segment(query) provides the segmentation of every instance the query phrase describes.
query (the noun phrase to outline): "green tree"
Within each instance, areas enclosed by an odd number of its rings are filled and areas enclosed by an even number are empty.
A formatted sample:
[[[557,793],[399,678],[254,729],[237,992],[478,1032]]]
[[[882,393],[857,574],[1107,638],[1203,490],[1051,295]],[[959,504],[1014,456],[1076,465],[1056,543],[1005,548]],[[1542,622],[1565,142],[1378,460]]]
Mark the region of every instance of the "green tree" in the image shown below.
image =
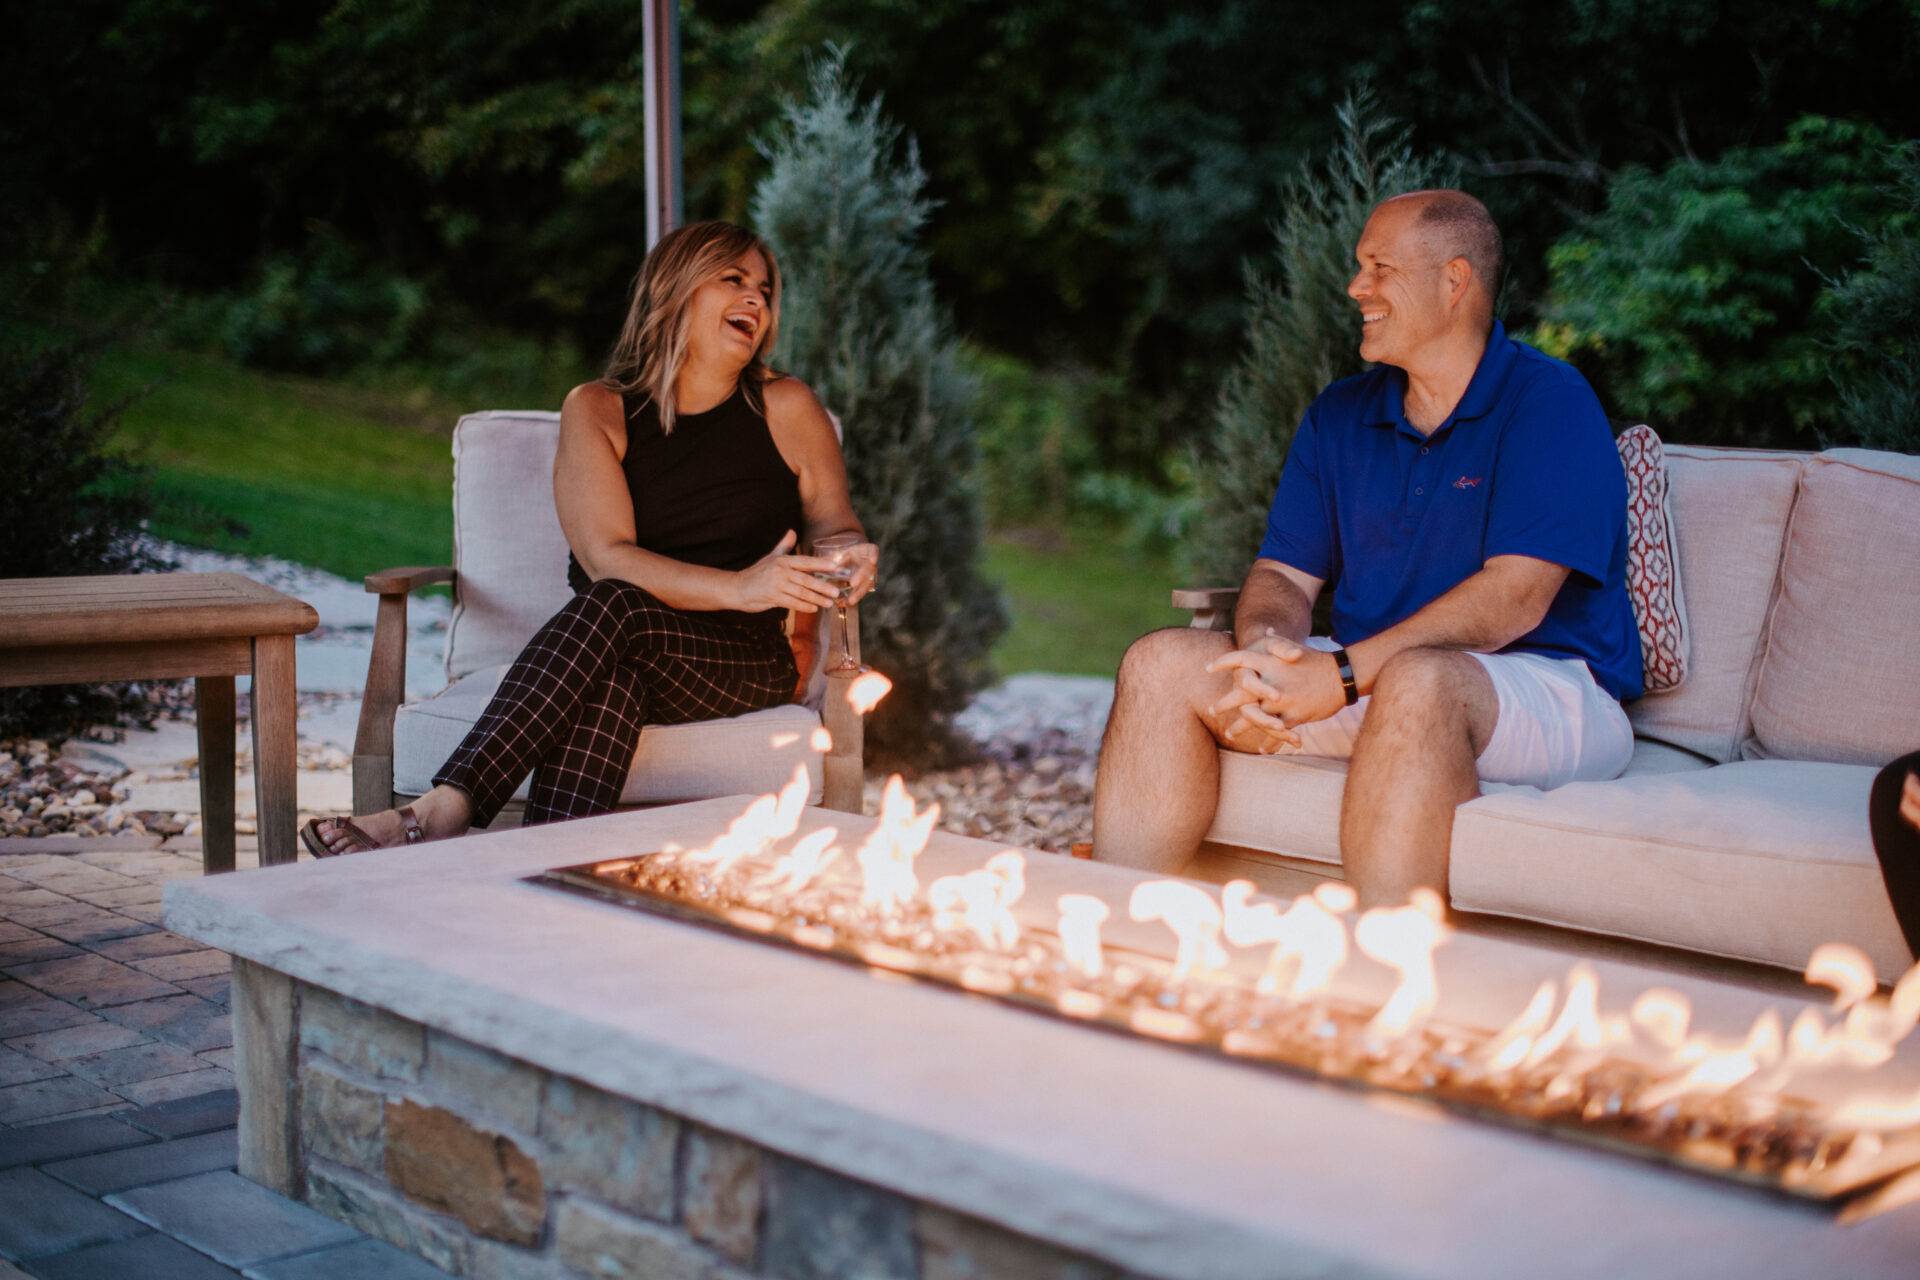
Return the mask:
[[[1909,142],[1896,150],[1891,161],[1896,180],[1889,191],[1897,210],[1877,231],[1863,231],[1866,251],[1864,264],[1830,285],[1826,311],[1829,372],[1840,398],[1838,441],[1920,454],[1920,143]]]
[[[18,314],[8,317],[0,347],[0,452],[8,461],[0,471],[0,577],[52,577],[141,572],[172,567],[144,544],[141,525],[152,510],[142,468],[110,444],[122,405],[90,406],[86,379],[107,337],[37,341],[25,336]],[[151,684],[37,686],[0,690],[0,738],[31,734],[62,738],[128,722],[151,724],[161,705],[160,692]]]
[[[1329,383],[1365,368],[1358,352],[1358,316],[1345,290],[1353,272],[1353,250],[1369,212],[1383,198],[1447,182],[1450,176],[1437,161],[1417,155],[1408,144],[1404,127],[1383,114],[1374,96],[1364,87],[1349,94],[1337,111],[1340,138],[1316,170],[1296,176],[1273,228],[1276,271],[1268,278],[1249,264],[1245,274],[1247,342],[1219,397],[1212,433],[1196,457],[1194,499],[1197,509],[1184,551],[1194,581],[1237,587],[1250,567],[1263,536],[1265,519],[1296,429],[1309,405]]]
[[[779,360],[806,381],[845,424],[845,451],[853,503],[883,556],[881,586],[862,608],[863,656],[894,680],[894,690],[869,720],[869,741],[878,755],[921,766],[951,754],[950,719],[989,678],[988,652],[1006,623],[996,590],[980,576],[981,523],[974,430],[976,388],[964,374],[918,243],[928,212],[916,147],[882,117],[878,99],[862,106],[837,51],[813,67],[808,100],[788,108],[784,129],[767,144],[769,171],[754,193],[753,219],[781,261],[786,287]]]
[[[1859,253],[1850,225],[1878,225],[1886,211],[1887,139],[1871,127],[1810,116],[1795,123],[1777,146],[1731,149],[1711,163],[1679,159],[1658,170],[1630,166],[1615,177],[1603,212],[1552,248],[1551,288],[1536,339],[1544,349],[1581,367],[1614,417],[1646,418],[1665,436],[1690,442],[1809,447],[1839,422],[1813,320],[1825,273],[1839,271]]]

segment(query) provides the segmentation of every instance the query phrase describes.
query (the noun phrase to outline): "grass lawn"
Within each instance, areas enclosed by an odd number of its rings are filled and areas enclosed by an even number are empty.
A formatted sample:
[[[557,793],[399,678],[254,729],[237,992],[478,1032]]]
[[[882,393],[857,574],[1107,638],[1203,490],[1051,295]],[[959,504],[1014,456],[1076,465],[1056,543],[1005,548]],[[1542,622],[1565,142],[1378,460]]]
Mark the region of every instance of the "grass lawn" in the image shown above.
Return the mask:
[[[154,532],[176,542],[244,554],[271,555],[324,569],[353,581],[385,566],[444,563],[451,557],[450,432],[460,408],[422,395],[360,388],[308,378],[259,374],[211,357],[124,348],[107,353],[94,378],[93,393],[103,403],[158,383],[122,416],[125,439],[143,446],[159,501]],[[1002,676],[1035,670],[1111,676],[1127,643],[1147,630],[1183,621],[1166,602],[1177,575],[1167,562],[1144,562],[1085,532],[1072,536],[997,535],[990,540],[986,571],[1005,591],[1011,623],[993,655]]]

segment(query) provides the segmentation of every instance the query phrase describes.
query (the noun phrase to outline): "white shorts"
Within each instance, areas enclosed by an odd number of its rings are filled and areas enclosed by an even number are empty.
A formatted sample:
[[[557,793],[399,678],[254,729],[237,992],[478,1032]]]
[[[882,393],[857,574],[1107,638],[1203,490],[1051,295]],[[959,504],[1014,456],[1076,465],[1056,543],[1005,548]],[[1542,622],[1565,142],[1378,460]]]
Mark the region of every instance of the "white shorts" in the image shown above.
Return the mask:
[[[1621,704],[1599,687],[1585,663],[1576,659],[1556,659],[1536,654],[1486,654],[1470,653],[1488,673],[1499,701],[1496,730],[1476,762],[1481,780],[1553,789],[1570,782],[1612,779],[1624,771],[1633,751],[1632,729]],[[1364,696],[1329,719],[1295,726],[1302,745],[1280,748],[1277,753],[1349,758],[1370,698]],[[1311,647],[1331,652],[1336,644],[1321,636],[1307,640]]]

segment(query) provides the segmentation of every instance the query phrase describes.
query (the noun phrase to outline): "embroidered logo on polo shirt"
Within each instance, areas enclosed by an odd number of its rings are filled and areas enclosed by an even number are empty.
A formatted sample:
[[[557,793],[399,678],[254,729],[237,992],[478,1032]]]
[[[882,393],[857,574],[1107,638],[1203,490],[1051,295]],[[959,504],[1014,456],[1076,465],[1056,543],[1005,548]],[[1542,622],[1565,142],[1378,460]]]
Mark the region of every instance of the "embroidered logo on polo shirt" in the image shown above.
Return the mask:
[[[1464,475],[1452,483],[1455,489],[1467,489],[1475,487],[1481,483],[1482,477],[1468,477]]]

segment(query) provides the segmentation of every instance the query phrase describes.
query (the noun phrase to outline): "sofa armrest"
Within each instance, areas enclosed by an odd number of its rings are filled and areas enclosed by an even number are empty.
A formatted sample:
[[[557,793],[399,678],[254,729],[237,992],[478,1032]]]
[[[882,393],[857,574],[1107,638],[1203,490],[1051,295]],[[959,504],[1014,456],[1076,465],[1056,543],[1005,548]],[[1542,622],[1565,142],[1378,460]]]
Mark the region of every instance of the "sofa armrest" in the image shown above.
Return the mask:
[[[1222,631],[1232,631],[1235,607],[1240,593],[1238,588],[1202,588],[1198,589],[1175,589],[1171,594],[1171,603],[1175,608],[1193,610],[1194,616],[1189,625],[1193,628]]]
[[[404,699],[407,632],[407,594],[423,586],[456,582],[456,570],[447,566],[409,566],[384,570],[365,577],[366,590],[379,596],[373,645],[357,728],[353,756],[353,809],[356,814],[379,812],[392,805],[393,755],[393,724],[399,704]]]

